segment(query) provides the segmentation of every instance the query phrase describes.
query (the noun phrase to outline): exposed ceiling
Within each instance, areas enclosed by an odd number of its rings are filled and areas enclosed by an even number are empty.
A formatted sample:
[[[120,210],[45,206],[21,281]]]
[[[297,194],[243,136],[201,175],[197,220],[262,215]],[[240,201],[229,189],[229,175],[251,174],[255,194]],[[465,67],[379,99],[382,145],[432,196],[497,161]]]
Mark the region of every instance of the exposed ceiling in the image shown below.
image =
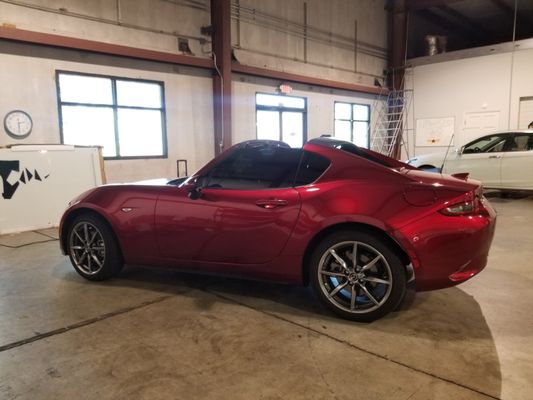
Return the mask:
[[[440,35],[447,37],[447,50],[451,51],[513,41],[513,32],[515,40],[519,40],[533,37],[533,0],[407,0],[407,6],[409,11],[408,24],[407,59],[427,55],[427,43],[425,37],[429,35]],[[516,30],[515,28],[515,8],[516,6]]]

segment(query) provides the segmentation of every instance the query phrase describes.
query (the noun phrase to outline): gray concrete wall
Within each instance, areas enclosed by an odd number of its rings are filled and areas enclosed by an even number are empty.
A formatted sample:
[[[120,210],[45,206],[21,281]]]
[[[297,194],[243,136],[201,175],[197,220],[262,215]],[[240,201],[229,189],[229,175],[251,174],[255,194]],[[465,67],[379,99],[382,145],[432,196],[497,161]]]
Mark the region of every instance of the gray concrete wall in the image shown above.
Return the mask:
[[[320,76],[335,80],[373,85],[374,77],[381,77],[386,63],[386,23],[385,0],[268,0],[232,0],[232,43],[238,60],[245,64]],[[209,0],[30,0],[1,0],[0,5],[0,23],[13,25],[17,28],[168,52],[178,52],[178,37],[187,38],[192,52],[197,57],[209,58],[211,53],[211,37],[200,34],[201,27],[210,25]]]
[[[0,146],[13,143],[60,143],[55,71],[60,70],[164,81],[167,113],[168,159],[105,161],[109,182],[127,181],[176,175],[175,159],[182,158],[189,160],[189,172],[195,171],[214,155],[211,73],[193,69],[98,55],[12,43],[0,41],[0,82],[2,89],[0,100],[0,118],[13,109],[25,109],[34,119],[34,131],[26,140],[15,140],[0,131]],[[383,0],[306,0],[239,0],[232,1],[232,43],[236,58],[244,64],[344,82],[372,85],[375,77],[381,77],[385,65],[386,17]],[[0,23],[28,30],[173,53],[178,53],[178,37],[188,38],[193,56],[211,58],[211,38],[200,33],[200,27],[210,25],[209,0],[1,0],[0,5]],[[299,85],[294,85],[294,94],[308,98],[308,138],[333,131],[333,104],[335,100],[372,104],[372,96]],[[274,93],[280,81],[234,76],[235,106],[233,112],[233,142],[255,138],[255,92]]]
[[[236,58],[244,64],[252,65],[325,78],[335,80],[372,85],[375,77],[382,77],[386,62],[387,36],[385,2],[380,0],[327,0],[272,0],[268,1],[246,0],[234,1],[234,13],[232,31],[232,40]]]

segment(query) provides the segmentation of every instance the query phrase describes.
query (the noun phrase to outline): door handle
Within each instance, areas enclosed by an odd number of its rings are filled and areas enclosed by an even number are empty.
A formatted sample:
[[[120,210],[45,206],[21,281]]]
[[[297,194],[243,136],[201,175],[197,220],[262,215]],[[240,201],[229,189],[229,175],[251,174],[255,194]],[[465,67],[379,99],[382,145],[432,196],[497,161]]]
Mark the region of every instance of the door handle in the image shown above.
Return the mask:
[[[259,207],[261,207],[267,209],[273,209],[278,207],[285,206],[288,204],[288,200],[276,199],[261,199],[263,200],[258,200],[255,204]]]
[[[492,155],[487,158],[494,159],[499,159],[503,157],[500,155]]]

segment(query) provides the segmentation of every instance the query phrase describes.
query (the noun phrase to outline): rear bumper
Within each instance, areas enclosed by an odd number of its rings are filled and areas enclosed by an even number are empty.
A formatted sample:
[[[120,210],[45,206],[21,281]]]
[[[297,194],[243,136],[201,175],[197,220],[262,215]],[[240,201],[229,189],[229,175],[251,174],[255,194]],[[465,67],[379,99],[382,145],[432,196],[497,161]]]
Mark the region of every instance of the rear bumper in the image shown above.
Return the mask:
[[[411,259],[414,268],[416,289],[420,291],[439,289],[454,286],[469,279],[478,273],[486,266],[490,247],[493,239],[496,223],[496,213],[490,204],[486,200],[485,205],[486,213],[464,216],[447,216],[436,213],[406,226],[394,233],[398,241],[403,245]]]

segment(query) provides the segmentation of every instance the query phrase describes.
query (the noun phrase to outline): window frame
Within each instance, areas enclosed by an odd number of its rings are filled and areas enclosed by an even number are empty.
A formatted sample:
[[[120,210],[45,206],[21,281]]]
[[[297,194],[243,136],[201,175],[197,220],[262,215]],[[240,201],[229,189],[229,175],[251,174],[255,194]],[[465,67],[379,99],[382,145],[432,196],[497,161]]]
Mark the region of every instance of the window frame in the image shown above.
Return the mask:
[[[231,153],[212,166],[206,171],[201,171],[201,174],[194,177],[197,186],[203,189],[215,190],[248,191],[267,191],[284,190],[292,188],[304,187],[313,184],[321,178],[331,166],[332,162],[331,159],[321,154],[300,148],[283,147],[284,150],[288,150],[298,154],[295,165],[294,173],[291,175],[290,184],[281,186],[281,181],[279,186],[270,187],[247,187],[239,188],[235,187],[211,186],[213,174],[220,166],[227,162],[232,162],[239,157],[239,153],[247,150],[246,146],[242,146],[237,148]],[[301,183],[301,176],[304,163],[308,158],[315,156],[327,163],[327,166],[311,181],[305,183]]]
[[[473,140],[466,144],[462,147],[461,154],[481,154],[499,152],[506,152],[506,145],[512,137],[512,135],[508,133],[492,133],[494,134],[485,135]],[[481,150],[477,152],[473,151],[467,151],[469,148],[477,143],[492,137],[499,138],[503,139],[491,144],[490,142],[485,146],[492,145],[486,149],[478,148]],[[494,151],[494,148],[503,142],[502,150],[498,151]]]
[[[368,131],[367,139],[366,148],[370,150],[371,136],[371,107],[369,104],[361,103],[353,103],[345,101],[334,101],[333,114],[334,118],[334,122],[333,137],[337,138],[336,137],[335,132],[335,121],[341,121],[350,122],[350,135],[351,139],[350,142],[355,144],[354,139],[354,122],[364,122],[368,124],[367,133]],[[350,105],[350,119],[336,118],[336,104],[345,104]],[[359,106],[363,106],[367,107],[368,111],[368,120],[362,120],[354,119],[354,112],[353,110],[355,105]]]
[[[246,146],[242,146],[237,148],[230,154],[215,165],[199,177],[202,181],[201,187],[206,189],[221,190],[246,191],[269,190],[282,190],[292,188],[294,187],[294,183],[299,170],[304,151],[303,147],[299,148],[281,147],[281,149],[294,152],[298,152],[298,157],[294,159],[296,161],[293,175],[290,180],[291,181],[290,185],[283,186],[265,187],[260,185],[256,187],[251,186],[243,188],[220,186],[211,186],[211,180],[212,182],[214,172],[223,165],[228,162],[233,163],[238,160],[242,153],[250,149]],[[253,178],[249,180],[258,182],[259,175]],[[217,179],[224,179],[231,180],[232,178],[225,177]],[[275,150],[279,149],[276,147],[271,147],[271,149]],[[254,158],[254,162],[257,162],[257,158]],[[271,146],[265,146],[265,148],[269,148]]]
[[[256,134],[255,136],[257,140],[266,140],[257,138],[257,111],[277,111],[279,114],[279,136],[278,140],[282,142],[283,134],[283,123],[282,112],[298,112],[303,114],[303,123],[302,144],[301,149],[307,141],[307,130],[308,126],[307,121],[307,116],[308,104],[307,97],[297,96],[291,96],[282,94],[262,92],[256,92],[254,97],[255,109],[255,116]],[[271,96],[276,96],[301,99],[304,101],[304,108],[289,107],[271,106],[261,105],[257,104],[257,95],[259,94]]]
[[[165,85],[163,81],[151,80],[90,73],[61,70],[56,70],[55,75],[60,137],[61,144],[64,144],[63,123],[63,113],[62,106],[79,106],[101,108],[111,108],[113,112],[113,125],[115,146],[117,156],[105,156],[103,160],[128,160],[151,159],[168,159],[168,152],[166,118]],[[120,151],[119,127],[118,114],[118,109],[139,110],[159,110],[161,113],[161,125],[162,155],[122,156],[118,155]],[[62,102],[59,75],[69,75],[109,79],[111,81],[112,95],[112,104],[76,103],[78,102]],[[160,86],[161,92],[161,108],[133,106],[119,106],[117,100],[117,81],[122,81],[143,83],[156,84]]]

